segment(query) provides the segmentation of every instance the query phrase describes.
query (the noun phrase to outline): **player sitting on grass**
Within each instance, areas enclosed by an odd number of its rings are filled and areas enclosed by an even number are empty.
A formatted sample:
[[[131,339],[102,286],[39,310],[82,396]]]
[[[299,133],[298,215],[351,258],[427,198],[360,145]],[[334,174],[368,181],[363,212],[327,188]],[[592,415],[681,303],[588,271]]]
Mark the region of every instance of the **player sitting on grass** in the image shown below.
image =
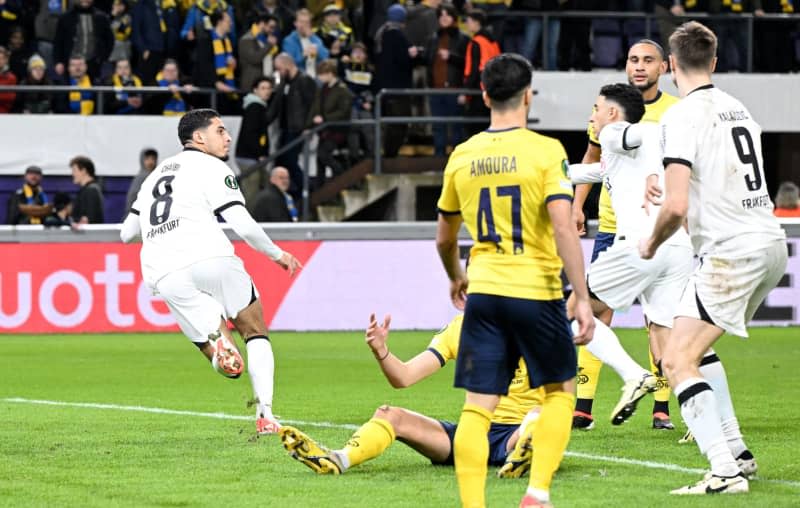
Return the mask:
[[[385,405],[378,408],[371,419],[359,428],[341,449],[331,450],[323,447],[298,429],[284,425],[279,432],[282,443],[291,456],[319,474],[340,474],[352,467],[379,456],[396,440],[403,442],[436,464],[453,465],[453,440],[457,424],[439,420],[402,408]],[[536,420],[542,397],[541,389],[529,389],[526,364],[521,359],[507,394],[502,397],[494,413],[488,436],[490,446],[489,465],[504,465],[497,475],[503,477],[519,477],[529,471],[531,455],[530,440],[533,429],[532,423]],[[365,339],[389,383],[396,388],[405,388],[427,378],[457,356],[463,316],[459,314],[442,330],[434,336],[428,348],[407,362],[402,361],[390,352],[387,342],[390,320],[388,315],[381,325],[372,314]],[[527,438],[518,443],[520,433]]]

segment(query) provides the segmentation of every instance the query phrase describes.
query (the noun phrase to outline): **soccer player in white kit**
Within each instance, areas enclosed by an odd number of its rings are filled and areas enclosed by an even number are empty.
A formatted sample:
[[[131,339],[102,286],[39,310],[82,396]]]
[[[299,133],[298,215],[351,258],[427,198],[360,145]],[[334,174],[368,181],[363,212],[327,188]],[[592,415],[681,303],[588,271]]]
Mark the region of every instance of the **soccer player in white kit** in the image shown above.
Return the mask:
[[[163,161],[144,181],[121,230],[121,240],[127,243],[142,236],[141,262],[143,278],[151,289],[162,296],[183,332],[211,362],[213,368],[226,377],[237,378],[245,365],[225,322],[230,319],[246,343],[248,371],[257,401],[256,427],[259,434],[274,434],[281,428],[272,411],[274,359],[257,290],[217,219],[220,215],[230,227],[254,249],[264,254],[292,275],[302,266],[295,257],[276,246],[247,212],[235,175],[225,163],[232,140],[217,112],[210,109],[198,109],[185,114],[179,122],[178,135],[184,151]]]
[[[693,268],[693,256],[688,235],[684,229],[679,229],[666,242],[666,246],[651,260],[641,260],[638,250],[638,240],[649,237],[655,222],[655,214],[649,215],[642,205],[648,175],[654,172],[662,174],[658,124],[651,122],[639,122],[645,112],[641,92],[630,84],[610,84],[601,88],[590,120],[601,144],[601,159],[599,163],[570,165],[570,178],[574,184],[603,182],[610,195],[612,207],[617,218],[617,235],[613,245],[599,255],[588,269],[587,284],[592,295],[593,310],[597,316],[611,308],[616,311],[627,311],[638,297],[641,302],[651,336],[661,349],[669,334],[678,301]],[[596,356],[613,367],[626,382],[622,397],[612,413],[612,423],[619,425],[632,415],[639,400],[648,393],[656,389],[656,378],[630,358],[617,341],[604,344],[596,339],[586,347]]]
[[[788,257],[785,234],[772,213],[773,208],[764,179],[760,137],[761,129],[741,102],[715,87],[710,79],[716,63],[717,38],[711,30],[696,21],[679,26],[669,39],[671,72],[683,99],[664,114],[661,120],[666,195],[651,237],[640,244],[641,256],[646,259],[657,256],[662,244],[688,219],[688,227],[694,249],[700,260],[682,296],[672,332],[664,350],[663,367],[678,399],[683,417],[701,450],[711,463],[711,470],[699,483],[674,490],[673,494],[740,493],[750,490],[746,474],[755,472],[755,462],[744,444],[729,395],[701,376],[699,366],[706,350],[725,332],[747,338],[746,325],[768,293],[784,274]]]

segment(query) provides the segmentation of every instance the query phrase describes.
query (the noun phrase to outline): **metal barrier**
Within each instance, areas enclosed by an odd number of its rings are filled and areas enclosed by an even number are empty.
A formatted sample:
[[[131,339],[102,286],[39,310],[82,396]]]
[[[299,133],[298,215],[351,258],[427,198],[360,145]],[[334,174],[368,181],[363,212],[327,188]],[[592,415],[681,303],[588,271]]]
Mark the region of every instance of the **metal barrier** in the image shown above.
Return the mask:
[[[96,94],[96,100],[97,114],[104,114],[105,95],[109,93],[148,94],[171,94],[176,93],[168,88],[152,86],[132,87],[99,86],[83,87],[64,85],[0,85],[0,92],[30,93],[37,92],[46,92],[55,94],[74,92],[91,92]],[[210,108],[217,109],[217,94],[227,92],[220,92],[215,89],[190,86],[181,86],[178,93],[189,94],[210,95]]]
[[[543,28],[541,32],[541,41],[540,48],[543,67],[548,68],[547,48],[548,44],[548,32],[546,28],[550,19],[574,18],[583,19],[645,19],[645,38],[651,38],[652,31],[651,24],[665,17],[647,12],[592,11],[530,11],[508,10],[506,11],[490,11],[486,13],[489,18],[529,18],[534,17],[542,19]],[[791,21],[800,22],[800,13],[787,14],[779,13],[766,13],[762,15],[756,15],[752,13],[722,13],[716,14],[700,12],[689,12],[682,15],[670,15],[668,19],[675,19],[685,21],[695,20],[700,21],[717,21],[740,22],[746,23],[747,45],[747,51],[746,72],[752,72],[753,56],[754,26],[755,20],[768,22],[783,21]],[[794,47],[789,49],[794,51]]]

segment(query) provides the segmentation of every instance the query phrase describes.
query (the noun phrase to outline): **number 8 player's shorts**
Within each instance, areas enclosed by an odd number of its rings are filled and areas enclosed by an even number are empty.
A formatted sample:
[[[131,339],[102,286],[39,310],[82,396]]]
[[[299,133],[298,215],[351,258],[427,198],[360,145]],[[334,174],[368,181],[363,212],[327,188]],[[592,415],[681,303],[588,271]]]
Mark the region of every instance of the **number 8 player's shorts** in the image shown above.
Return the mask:
[[[747,337],[746,323],[751,320],[757,308],[784,275],[787,263],[788,252],[785,239],[762,238],[757,235],[747,235],[737,240],[738,248],[726,249],[724,255],[718,252],[704,256],[692,275],[680,301],[677,316],[685,316],[703,320],[719,327],[732,334],[743,337]]]
[[[250,276],[245,270],[242,262],[237,256],[213,258],[197,262],[187,267],[168,274],[156,283],[156,292],[162,296],[183,332],[193,342],[205,342],[211,334],[220,329],[221,319],[235,318],[239,313],[258,298],[258,294]]]

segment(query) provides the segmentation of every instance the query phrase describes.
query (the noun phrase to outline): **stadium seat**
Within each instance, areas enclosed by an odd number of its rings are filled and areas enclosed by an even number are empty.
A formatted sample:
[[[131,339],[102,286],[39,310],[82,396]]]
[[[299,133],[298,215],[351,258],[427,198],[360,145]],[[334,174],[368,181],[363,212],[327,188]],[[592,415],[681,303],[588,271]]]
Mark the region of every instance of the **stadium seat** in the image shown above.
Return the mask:
[[[597,67],[606,68],[617,68],[623,54],[622,44],[621,27],[618,20],[610,19],[598,19],[592,21],[592,31],[593,65]]]

